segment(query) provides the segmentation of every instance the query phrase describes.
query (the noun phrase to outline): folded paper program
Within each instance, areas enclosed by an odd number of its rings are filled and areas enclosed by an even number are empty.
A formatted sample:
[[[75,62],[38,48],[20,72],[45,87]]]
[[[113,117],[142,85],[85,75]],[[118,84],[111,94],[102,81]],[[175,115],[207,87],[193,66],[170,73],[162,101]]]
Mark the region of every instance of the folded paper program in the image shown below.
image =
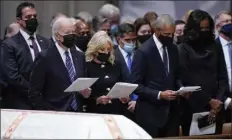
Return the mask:
[[[176,93],[181,95],[182,94],[188,93],[191,92],[200,91],[201,89],[201,87],[199,86],[190,86],[188,87],[181,87]]]

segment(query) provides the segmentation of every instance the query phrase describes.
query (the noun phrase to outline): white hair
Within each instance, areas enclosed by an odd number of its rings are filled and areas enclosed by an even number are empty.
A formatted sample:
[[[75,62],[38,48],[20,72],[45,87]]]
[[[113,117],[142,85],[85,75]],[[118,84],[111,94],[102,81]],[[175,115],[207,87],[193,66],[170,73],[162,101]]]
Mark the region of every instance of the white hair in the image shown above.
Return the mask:
[[[55,36],[55,34],[59,32],[60,29],[63,24],[73,24],[73,21],[69,18],[65,17],[61,17],[59,18],[53,23],[52,30],[52,35]]]
[[[221,12],[217,13],[214,19],[215,23],[215,26],[219,24],[221,21],[220,19],[221,15],[226,14],[224,15],[229,15],[229,12],[227,11],[219,11]]]
[[[72,17],[73,18],[70,18],[73,23],[74,26],[78,21],[78,20]]]
[[[175,22],[173,18],[168,14],[163,14],[159,16],[155,21],[151,22],[151,27],[154,29],[163,29],[164,25],[166,25],[175,26]]]
[[[120,12],[119,8],[111,4],[107,4],[103,5],[100,9],[98,14],[100,15],[98,16],[102,16],[109,19],[112,18],[116,18],[114,17],[119,18],[120,16]]]
[[[61,17],[68,17],[64,14],[60,13],[56,13],[52,18],[52,23],[51,21],[50,27],[52,28],[53,25],[56,20]]]
[[[92,24],[93,17],[90,13],[83,11],[81,13],[80,11],[77,15],[77,17],[83,20],[89,24]]]

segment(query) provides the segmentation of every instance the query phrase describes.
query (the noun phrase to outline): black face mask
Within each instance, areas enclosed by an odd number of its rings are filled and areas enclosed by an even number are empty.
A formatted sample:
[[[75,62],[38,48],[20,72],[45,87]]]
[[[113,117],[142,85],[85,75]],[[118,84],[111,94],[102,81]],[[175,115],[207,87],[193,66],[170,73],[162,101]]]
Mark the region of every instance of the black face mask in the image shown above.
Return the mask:
[[[138,35],[138,37],[137,37],[140,43],[142,44],[152,36],[149,34],[147,35],[140,35],[142,36]]]
[[[160,42],[165,46],[168,46],[173,44],[173,37],[169,37],[161,35],[159,37]]]
[[[25,20],[26,25],[26,29],[32,34],[36,31],[38,26],[38,22],[36,18],[32,18],[32,19]]]
[[[76,46],[82,50],[84,53],[87,49],[87,45],[90,39],[90,36],[77,36],[76,39]]]
[[[177,40],[176,43],[177,45],[183,42],[184,40],[184,36],[183,35],[181,36],[177,36]]]
[[[197,42],[201,45],[205,45],[209,44],[214,41],[214,34],[210,31],[200,31],[198,41]]]
[[[67,34],[69,35],[64,35],[63,37],[64,41],[61,43],[68,48],[74,47],[76,40],[76,35],[74,34]]]
[[[107,62],[110,56],[110,53],[105,54],[107,53],[98,53],[97,59],[102,62]]]

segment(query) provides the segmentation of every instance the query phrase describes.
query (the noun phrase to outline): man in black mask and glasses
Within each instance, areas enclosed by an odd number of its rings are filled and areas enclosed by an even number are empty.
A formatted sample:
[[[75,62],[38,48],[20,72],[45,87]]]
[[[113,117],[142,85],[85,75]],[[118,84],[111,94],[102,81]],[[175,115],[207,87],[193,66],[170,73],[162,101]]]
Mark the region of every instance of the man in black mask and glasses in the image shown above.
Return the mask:
[[[70,18],[62,17],[55,21],[52,28],[52,33],[55,40],[49,48],[45,51],[39,55],[33,66],[31,75],[30,80],[31,87],[29,93],[29,98],[32,104],[34,109],[41,110],[69,111],[77,112],[82,111],[83,105],[83,96],[87,98],[90,92],[88,89],[83,91],[77,92],[69,92],[67,93],[63,91],[68,88],[77,78],[85,76],[85,57],[83,53],[75,49],[75,43],[76,39],[75,28],[71,19]]]
[[[6,81],[7,86],[5,92],[3,93],[2,108],[21,109],[31,109],[31,105],[28,99],[29,81],[30,69],[34,60],[38,56],[39,52],[46,49],[49,45],[49,41],[43,37],[35,34],[38,26],[37,15],[35,5],[31,3],[27,2],[23,2],[17,7],[16,12],[16,21],[20,26],[20,31],[14,36],[4,41],[1,46],[1,53],[2,51],[1,59],[2,69],[4,81]]]

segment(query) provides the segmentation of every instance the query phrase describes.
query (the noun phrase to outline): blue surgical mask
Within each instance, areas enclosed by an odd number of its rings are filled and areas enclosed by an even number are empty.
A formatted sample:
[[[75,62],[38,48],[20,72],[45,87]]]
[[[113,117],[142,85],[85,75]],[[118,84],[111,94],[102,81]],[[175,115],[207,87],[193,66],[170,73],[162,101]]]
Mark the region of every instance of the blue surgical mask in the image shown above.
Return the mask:
[[[113,35],[115,35],[118,31],[118,25],[116,24],[112,24],[114,25],[111,25],[110,33]]]
[[[134,50],[136,46],[135,47],[135,43],[128,43],[122,42],[124,43],[123,50],[126,52],[131,54]]]

